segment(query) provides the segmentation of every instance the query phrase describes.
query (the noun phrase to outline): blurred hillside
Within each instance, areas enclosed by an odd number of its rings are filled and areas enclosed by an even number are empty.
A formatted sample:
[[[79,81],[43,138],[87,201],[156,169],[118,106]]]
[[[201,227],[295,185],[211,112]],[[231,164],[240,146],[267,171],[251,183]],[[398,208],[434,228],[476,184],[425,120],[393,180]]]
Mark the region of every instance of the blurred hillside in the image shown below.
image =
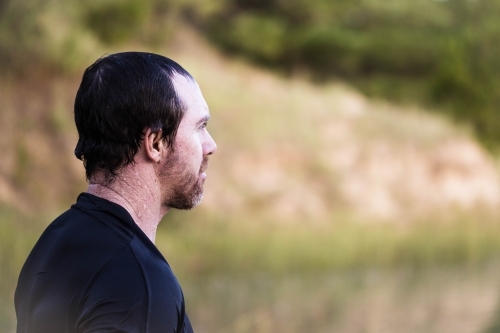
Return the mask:
[[[500,123],[497,110],[500,94],[498,90],[500,71],[497,60],[500,55],[500,24],[498,18],[500,14],[500,1],[496,0],[338,0],[334,1],[322,0],[263,1],[257,0],[228,0],[210,2],[219,4],[218,8],[202,11],[192,4],[189,17],[218,45],[230,54],[240,54],[256,62],[292,75],[305,72],[315,81],[327,81],[333,78],[343,78],[372,96],[379,96],[402,102],[417,102],[421,105],[439,105],[439,109],[451,115],[457,120],[470,123],[483,143],[494,149],[500,138]]]
[[[403,0],[357,0],[353,1],[301,0],[284,1],[280,0],[145,0],[91,0],[84,3],[74,0],[3,0],[0,4],[0,69],[15,73],[45,69],[54,72],[75,73],[86,63],[93,50],[132,41],[154,47],[162,46],[176,28],[178,20],[187,21],[222,50],[229,54],[242,56],[258,64],[272,68],[282,74],[306,76],[317,82],[326,82],[336,79],[346,80],[371,96],[387,98],[396,102],[416,103],[450,115],[458,121],[470,124],[475,133],[487,147],[495,151],[500,140],[500,124],[496,110],[500,96],[498,89],[500,70],[497,61],[500,55],[500,0]]]
[[[311,2],[207,1],[91,1],[84,6],[76,1],[4,0],[0,7],[0,67],[3,72],[0,94],[2,101],[2,137],[0,144],[6,156],[0,163],[0,198],[21,209],[68,202],[85,187],[80,164],[71,154],[76,139],[71,116],[72,104],[82,70],[102,54],[120,50],[137,49],[163,53],[176,59],[195,75],[205,93],[215,119],[212,130],[221,148],[211,170],[213,186],[209,186],[205,209],[235,212],[260,211],[270,220],[330,220],[333,212],[355,212],[367,217],[410,220],[450,209],[476,209],[481,206],[496,207],[500,199],[497,171],[492,159],[465,129],[457,129],[447,118],[429,115],[444,110],[434,107],[425,112],[414,106],[397,106],[369,99],[335,79],[317,86],[304,79],[304,75],[323,79],[343,77],[354,84],[361,78],[376,84],[379,76],[385,76],[396,87],[408,87],[401,80],[420,82],[441,72],[445,49],[456,32],[468,28],[467,21],[457,21],[457,15],[483,18],[496,13],[496,2],[489,1],[443,3],[434,1],[394,2],[360,1],[356,2]],[[264,64],[302,75],[282,78],[218,54],[200,35],[200,30],[225,50],[240,52]],[[463,117],[477,130],[477,112],[465,112]],[[427,97],[409,94],[409,98],[419,97],[422,105],[427,105]],[[453,102],[467,106],[460,93]],[[498,126],[494,116],[487,121],[488,126]],[[494,37],[496,24],[486,26]],[[293,41],[297,44],[293,53],[287,43]],[[227,24],[232,29],[221,29],[218,25]],[[265,57],[275,50],[275,58]],[[283,24],[279,31],[276,21]],[[493,75],[494,65],[488,72]]]
[[[221,148],[212,163],[211,178],[204,204],[215,211],[254,215],[269,212],[272,220],[283,221],[297,220],[316,221],[331,220],[332,212],[349,210],[359,212],[364,218],[410,220],[442,211],[458,208],[473,210],[479,207],[496,207],[500,200],[499,181],[493,160],[466,130],[454,127],[447,119],[434,116],[422,109],[390,105],[380,101],[370,100],[344,84],[334,83],[318,87],[299,79],[285,79],[220,56],[209,49],[196,36],[185,34],[182,39],[186,44],[191,43],[191,50],[180,56],[200,83],[217,122],[211,126]],[[196,58],[201,55],[203,59],[202,63]]]

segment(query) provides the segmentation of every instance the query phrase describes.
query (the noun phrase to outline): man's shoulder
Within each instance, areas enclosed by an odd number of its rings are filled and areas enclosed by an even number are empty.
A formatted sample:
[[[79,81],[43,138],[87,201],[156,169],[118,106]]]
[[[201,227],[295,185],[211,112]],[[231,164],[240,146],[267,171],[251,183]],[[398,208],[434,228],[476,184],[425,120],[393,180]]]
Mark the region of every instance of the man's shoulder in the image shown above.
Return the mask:
[[[109,260],[124,247],[128,245],[133,237],[133,231],[126,223],[122,223],[117,217],[104,210],[80,205],[78,202],[53,221],[42,234],[29,255],[23,269],[21,276],[33,276],[42,271],[62,276],[88,276],[93,271],[97,271]]]
[[[83,207],[77,203],[54,220],[46,229],[37,242],[27,259],[20,273],[15,297],[16,310],[20,319],[29,323],[42,323],[48,327],[63,327],[68,319],[71,323],[78,311],[79,305],[88,287],[104,267],[124,249],[128,248],[133,235],[132,230],[120,222],[119,218],[100,208]],[[44,318],[56,318],[58,313],[68,313],[59,321],[47,322]],[[45,306],[50,299],[51,307]],[[43,332],[52,330],[39,329]]]
[[[134,234],[133,222],[128,214],[123,208],[119,207],[100,205],[97,197],[93,198],[97,203],[90,200],[89,195],[81,194],[78,198],[77,202],[55,219],[47,228],[41,238],[46,237],[54,237],[60,240],[68,239],[72,241],[76,241],[80,240],[85,242],[91,240],[93,244],[101,240],[106,243],[115,242],[121,243],[130,241]]]

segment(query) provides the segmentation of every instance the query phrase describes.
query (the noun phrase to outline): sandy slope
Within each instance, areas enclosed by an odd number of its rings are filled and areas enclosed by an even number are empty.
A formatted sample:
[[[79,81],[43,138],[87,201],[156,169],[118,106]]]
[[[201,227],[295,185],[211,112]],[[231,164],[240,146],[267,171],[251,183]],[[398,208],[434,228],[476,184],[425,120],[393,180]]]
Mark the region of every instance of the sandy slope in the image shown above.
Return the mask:
[[[315,220],[330,216],[332,210],[350,209],[364,216],[404,221],[406,217],[416,217],[458,207],[467,210],[483,207],[497,207],[500,197],[499,181],[494,159],[463,129],[458,129],[447,120],[412,107],[401,107],[367,99],[357,92],[339,83],[325,86],[315,86],[300,78],[286,79],[252,67],[238,60],[226,60],[193,34],[186,34],[176,46],[174,56],[182,60],[199,81],[214,116],[211,127],[219,144],[218,156],[214,156],[204,206],[210,209],[235,211],[260,209],[282,219],[297,217]]]

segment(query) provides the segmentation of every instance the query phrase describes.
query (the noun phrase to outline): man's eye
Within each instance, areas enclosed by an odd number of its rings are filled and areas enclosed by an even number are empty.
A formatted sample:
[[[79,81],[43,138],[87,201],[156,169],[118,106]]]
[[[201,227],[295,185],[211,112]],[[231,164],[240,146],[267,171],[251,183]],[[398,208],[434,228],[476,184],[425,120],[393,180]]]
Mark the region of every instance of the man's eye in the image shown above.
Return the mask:
[[[204,122],[200,127],[200,129],[203,129],[207,127],[207,122]]]

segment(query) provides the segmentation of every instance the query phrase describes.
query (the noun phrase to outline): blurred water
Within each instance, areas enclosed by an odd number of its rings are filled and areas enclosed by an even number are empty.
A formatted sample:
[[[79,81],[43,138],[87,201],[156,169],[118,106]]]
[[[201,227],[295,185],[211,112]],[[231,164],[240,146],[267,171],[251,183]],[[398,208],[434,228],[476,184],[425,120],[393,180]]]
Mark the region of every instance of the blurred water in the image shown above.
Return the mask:
[[[383,332],[428,333],[432,332],[447,333],[499,332],[500,312],[497,308],[500,298],[500,263],[491,263],[480,267],[467,267],[381,270],[377,269],[370,270],[313,274],[302,273],[282,276],[257,275],[249,276],[230,276],[224,275],[193,279],[181,279],[187,302],[187,309],[197,333],[224,333],[307,332],[374,333]]]

